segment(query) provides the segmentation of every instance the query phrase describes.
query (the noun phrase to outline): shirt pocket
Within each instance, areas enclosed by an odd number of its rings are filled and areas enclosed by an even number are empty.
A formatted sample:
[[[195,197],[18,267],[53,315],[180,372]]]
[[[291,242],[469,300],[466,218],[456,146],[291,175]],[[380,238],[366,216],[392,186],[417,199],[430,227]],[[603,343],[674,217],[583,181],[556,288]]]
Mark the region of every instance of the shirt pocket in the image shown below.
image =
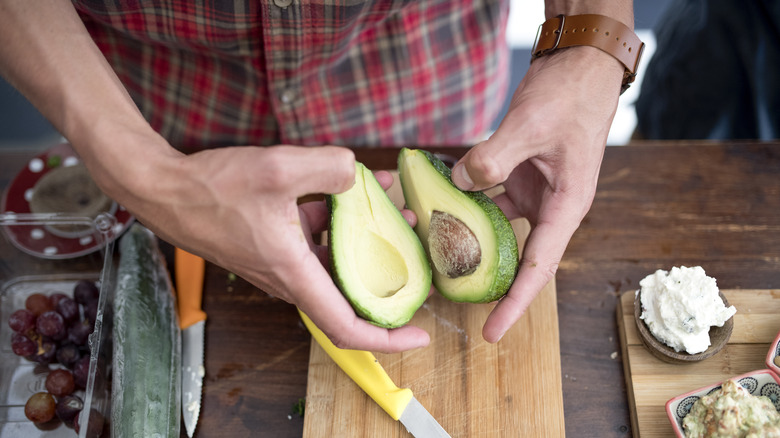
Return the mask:
[[[92,20],[109,27],[131,38],[144,42],[161,44],[173,48],[220,52],[228,55],[247,56],[262,48],[262,32],[261,1],[225,0],[195,1],[129,0],[72,0],[76,8],[82,14],[89,16]]]

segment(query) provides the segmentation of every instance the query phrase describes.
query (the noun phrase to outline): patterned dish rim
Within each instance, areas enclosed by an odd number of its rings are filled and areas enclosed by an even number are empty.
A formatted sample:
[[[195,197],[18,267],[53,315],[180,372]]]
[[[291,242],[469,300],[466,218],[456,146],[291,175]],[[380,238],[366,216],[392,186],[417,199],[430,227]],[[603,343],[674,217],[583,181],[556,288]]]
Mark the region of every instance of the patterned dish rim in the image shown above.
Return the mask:
[[[680,438],[685,438],[682,425],[682,421],[688,413],[695,402],[703,396],[707,395],[720,388],[723,382],[730,379],[736,380],[740,385],[749,391],[753,395],[768,395],[772,400],[776,409],[780,412],[780,377],[769,369],[761,369],[732,377],[711,385],[694,390],[670,399],[665,406],[666,412],[676,436]]]
[[[780,356],[780,331],[777,336],[772,343],[768,352],[766,360],[766,364],[769,369],[773,371],[776,375],[780,376],[780,365],[774,361]]]

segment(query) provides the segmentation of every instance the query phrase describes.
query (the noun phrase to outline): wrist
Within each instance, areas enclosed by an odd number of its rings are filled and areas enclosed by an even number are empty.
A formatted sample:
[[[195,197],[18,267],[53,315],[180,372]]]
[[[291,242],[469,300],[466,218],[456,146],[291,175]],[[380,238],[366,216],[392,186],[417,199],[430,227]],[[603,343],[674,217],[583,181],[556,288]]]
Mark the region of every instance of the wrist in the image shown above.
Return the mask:
[[[578,47],[593,47],[611,56],[624,67],[624,72],[621,82],[621,93],[625,91],[634,80],[644,47],[644,45],[630,28],[623,23],[610,17],[597,14],[586,14],[566,16],[562,14],[547,20],[539,26],[532,53],[532,59],[536,59],[562,49]]]
[[[119,120],[111,116],[99,117],[90,125],[76,134],[66,137],[77,151],[97,184],[105,194],[133,212],[153,200],[161,202],[175,185],[168,182],[174,180],[182,154],[174,149],[142,119],[140,123],[134,120]]]
[[[545,0],[545,20],[561,15],[571,16],[572,15],[595,14],[606,16],[619,21],[624,24],[632,30],[634,29],[634,20],[633,3],[625,1],[603,0],[571,1],[573,0]]]

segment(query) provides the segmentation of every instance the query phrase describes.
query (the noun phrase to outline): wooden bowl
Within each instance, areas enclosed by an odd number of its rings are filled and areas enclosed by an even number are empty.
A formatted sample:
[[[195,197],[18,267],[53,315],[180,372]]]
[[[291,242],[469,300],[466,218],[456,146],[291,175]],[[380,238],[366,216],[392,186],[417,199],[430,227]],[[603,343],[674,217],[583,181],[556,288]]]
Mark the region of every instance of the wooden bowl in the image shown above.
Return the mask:
[[[679,364],[693,363],[701,361],[714,355],[722,349],[728,342],[733,330],[733,316],[726,321],[722,327],[711,326],[709,333],[711,344],[708,349],[700,353],[694,354],[690,354],[684,351],[678,352],[664,343],[658,340],[650,331],[646,324],[640,317],[642,313],[642,309],[640,297],[640,292],[635,293],[634,308],[634,315],[640,339],[649,352],[659,359],[668,363]],[[726,307],[730,306],[725,296],[719,290],[719,294]]]

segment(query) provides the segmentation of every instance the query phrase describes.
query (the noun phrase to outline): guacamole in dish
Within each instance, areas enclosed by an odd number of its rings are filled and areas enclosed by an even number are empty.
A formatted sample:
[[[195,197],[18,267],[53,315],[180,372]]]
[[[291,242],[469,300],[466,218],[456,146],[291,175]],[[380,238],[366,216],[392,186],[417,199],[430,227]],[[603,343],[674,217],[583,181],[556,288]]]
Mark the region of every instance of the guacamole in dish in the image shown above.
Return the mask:
[[[771,400],[764,396],[754,396],[734,380],[726,380],[720,389],[709,394],[696,401],[688,414],[683,420],[683,427],[686,437],[693,438],[769,438],[773,437],[780,438],[780,415]]]

